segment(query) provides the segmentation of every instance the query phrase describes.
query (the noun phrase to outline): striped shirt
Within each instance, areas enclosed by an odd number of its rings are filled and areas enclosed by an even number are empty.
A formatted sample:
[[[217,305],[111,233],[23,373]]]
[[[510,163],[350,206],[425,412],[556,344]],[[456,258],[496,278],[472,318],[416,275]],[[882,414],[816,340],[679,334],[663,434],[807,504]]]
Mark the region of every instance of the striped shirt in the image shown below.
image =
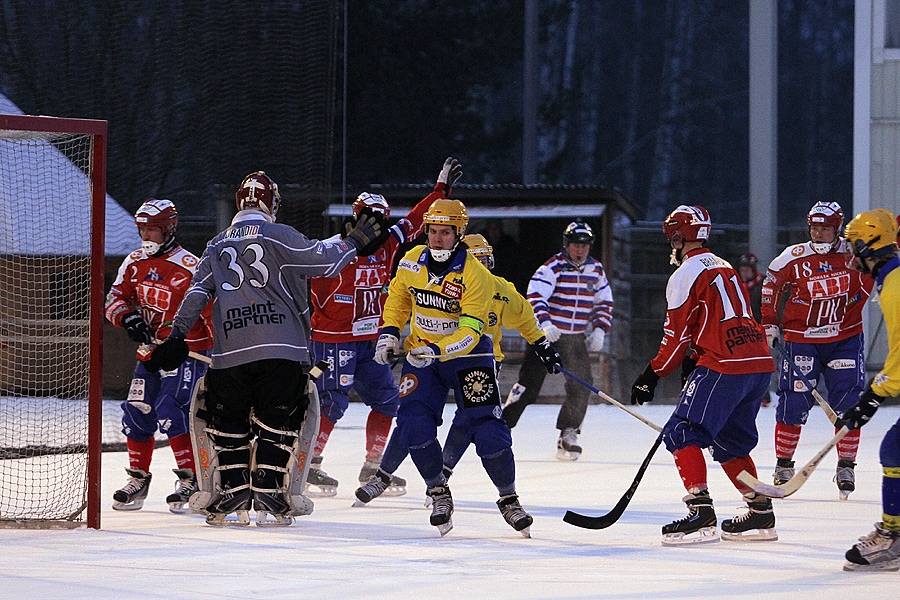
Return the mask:
[[[601,263],[589,256],[583,264],[577,266],[570,261],[566,252],[562,251],[552,257],[536,270],[528,286],[527,297],[541,326],[552,323],[564,334],[586,333],[588,326],[608,332],[612,322],[613,300],[611,289]]]

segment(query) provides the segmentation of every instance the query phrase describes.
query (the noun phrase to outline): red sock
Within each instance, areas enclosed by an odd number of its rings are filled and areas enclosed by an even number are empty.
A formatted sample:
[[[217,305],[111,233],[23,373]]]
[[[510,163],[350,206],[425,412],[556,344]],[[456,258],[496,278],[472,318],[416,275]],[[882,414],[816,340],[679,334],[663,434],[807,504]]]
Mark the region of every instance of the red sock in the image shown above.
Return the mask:
[[[366,460],[377,460],[381,458],[384,453],[393,418],[372,410],[368,417],[366,427]]]
[[[169,438],[169,442],[175,457],[177,468],[182,469],[187,469],[194,473],[195,471],[192,443],[191,437],[189,433],[185,433]]]
[[[688,446],[673,453],[675,463],[681,477],[685,489],[690,493],[696,493],[697,490],[707,490],[707,473],[706,462],[701,449],[697,446]]]
[[[754,461],[748,454],[747,456],[735,458],[721,464],[721,466],[729,478],[738,490],[744,495],[750,494],[754,491],[739,481],[737,477],[742,471],[746,471],[754,477],[757,477],[757,472]]]
[[[847,460],[855,463],[860,439],[860,430],[856,429],[849,432],[837,443],[837,452],[839,460]]]
[[[313,456],[321,456],[329,438],[336,424],[323,414],[320,417],[319,431],[313,452]]]
[[[149,472],[152,457],[155,446],[155,439],[152,437],[143,441],[137,441],[127,437],[127,445],[129,457],[129,468],[133,470],[140,470],[145,472]]]
[[[775,452],[776,458],[780,458],[791,459],[793,456],[799,441],[802,426],[790,425],[780,422],[776,422],[775,435]]]

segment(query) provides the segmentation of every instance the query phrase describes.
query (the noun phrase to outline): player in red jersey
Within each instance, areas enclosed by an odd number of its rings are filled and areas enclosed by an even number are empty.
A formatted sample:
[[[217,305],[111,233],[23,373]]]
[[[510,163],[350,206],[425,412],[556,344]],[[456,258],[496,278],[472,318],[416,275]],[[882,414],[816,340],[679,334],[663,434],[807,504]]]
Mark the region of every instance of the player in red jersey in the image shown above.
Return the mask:
[[[186,504],[197,485],[189,425],[191,400],[195,386],[206,370],[206,363],[190,357],[175,371],[148,370],[143,363],[150,354],[140,353],[126,401],[122,403],[123,413],[122,423],[129,454],[128,481],[124,487],[114,493],[113,508],[117,510],[140,510],[147,495],[151,478],[150,467],[157,429],[167,435],[176,460],[177,490],[166,498],[172,512],[186,512]],[[132,341],[149,345],[155,339],[165,339],[171,331],[172,320],[188,288],[199,259],[179,245],[175,239],[178,220],[177,207],[168,199],[149,199],[135,213],[135,221],[142,239],[142,248],[126,257],[106,298],[105,315],[112,324],[125,329]],[[212,347],[211,309],[209,305],[186,339],[189,349],[207,355]]]
[[[688,516],[662,527],[664,545],[718,541],[717,521],[707,484],[707,466],[701,448],[710,448],[714,460],[719,463],[748,503],[748,513],[722,522],[723,540],[777,540],[771,500],[757,495],[737,480],[737,475],[745,470],[755,474],[755,465],[748,453],[757,445],[756,417],[774,367],[762,327],[752,317],[748,295],[733,267],[704,247],[711,225],[707,211],[703,207],[682,205],[670,214],[663,225],[672,250],[671,262],[679,267],[670,277],[666,288],[667,312],[660,350],[633,384],[631,396],[632,405],[651,401],[659,379],[675,371],[682,363],[689,348],[697,353],[696,366],[687,378],[678,406],[660,433],[667,448],[671,452],[688,495],[684,499],[689,511]]]
[[[446,159],[432,193],[422,200],[402,219],[390,229],[390,237],[369,255],[356,258],[335,277],[311,279],[311,298],[313,307],[311,349],[314,363],[325,359],[331,368],[316,381],[321,405],[320,428],[308,476],[311,495],[334,496],[339,482],[321,469],[323,450],[337,422],[348,408],[348,394],[353,388],[371,410],[366,425],[366,450],[365,461],[358,478],[361,484],[366,482],[378,469],[388,438],[392,422],[397,413],[399,394],[390,367],[374,361],[375,344],[378,338],[387,288],[396,255],[401,245],[416,238],[423,231],[424,215],[436,199],[445,199],[462,173],[460,163],[451,157]],[[383,196],[365,192],[353,204],[353,215],[347,224],[352,226],[359,215],[368,212],[379,212],[387,218],[391,209]],[[405,480],[394,475],[385,496],[405,494]]]
[[[872,290],[874,282],[847,264],[847,243],[839,236],[843,221],[842,208],[835,202],[817,202],[808,213],[809,242],[790,246],[771,262],[763,287],[762,308],[763,323],[770,346],[781,345],[781,354],[775,436],[776,467],[773,480],[778,485],[794,476],[794,455],[802,428],[816,402],[807,383],[815,387],[821,375],[828,390],[828,403],[839,416],[855,405],[865,387],[865,372],[862,309]],[[837,445],[838,462],[835,478],[841,499],[846,499],[855,488],[855,463],[860,436],[858,428],[846,435]],[[785,294],[790,294],[779,321],[779,307]]]

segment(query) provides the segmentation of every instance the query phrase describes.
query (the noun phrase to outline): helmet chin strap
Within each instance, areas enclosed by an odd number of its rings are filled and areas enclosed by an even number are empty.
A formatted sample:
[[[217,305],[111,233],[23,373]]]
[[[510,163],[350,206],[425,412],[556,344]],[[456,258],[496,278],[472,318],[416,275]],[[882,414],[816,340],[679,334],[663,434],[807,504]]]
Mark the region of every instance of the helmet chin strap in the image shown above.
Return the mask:
[[[458,238],[452,249],[433,249],[429,247],[429,252],[432,258],[433,259],[438,262],[444,262],[448,260],[459,244],[460,238]]]
[[[826,254],[836,247],[837,243],[837,236],[834,242],[829,243],[815,242],[811,242],[811,245],[814,251],[818,254]]]
[[[174,246],[175,240],[175,236],[171,235],[162,245],[152,241],[143,241],[141,246],[144,253],[149,256],[156,256],[166,252]]]

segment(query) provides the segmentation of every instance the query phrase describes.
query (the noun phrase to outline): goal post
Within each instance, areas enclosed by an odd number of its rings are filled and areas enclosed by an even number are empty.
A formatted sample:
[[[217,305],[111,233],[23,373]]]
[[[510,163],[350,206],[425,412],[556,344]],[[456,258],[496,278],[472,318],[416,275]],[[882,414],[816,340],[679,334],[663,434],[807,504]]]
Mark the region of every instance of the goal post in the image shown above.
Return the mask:
[[[50,528],[55,527],[100,527],[100,487],[102,406],[102,341],[104,297],[107,121],[0,114],[0,527]]]

